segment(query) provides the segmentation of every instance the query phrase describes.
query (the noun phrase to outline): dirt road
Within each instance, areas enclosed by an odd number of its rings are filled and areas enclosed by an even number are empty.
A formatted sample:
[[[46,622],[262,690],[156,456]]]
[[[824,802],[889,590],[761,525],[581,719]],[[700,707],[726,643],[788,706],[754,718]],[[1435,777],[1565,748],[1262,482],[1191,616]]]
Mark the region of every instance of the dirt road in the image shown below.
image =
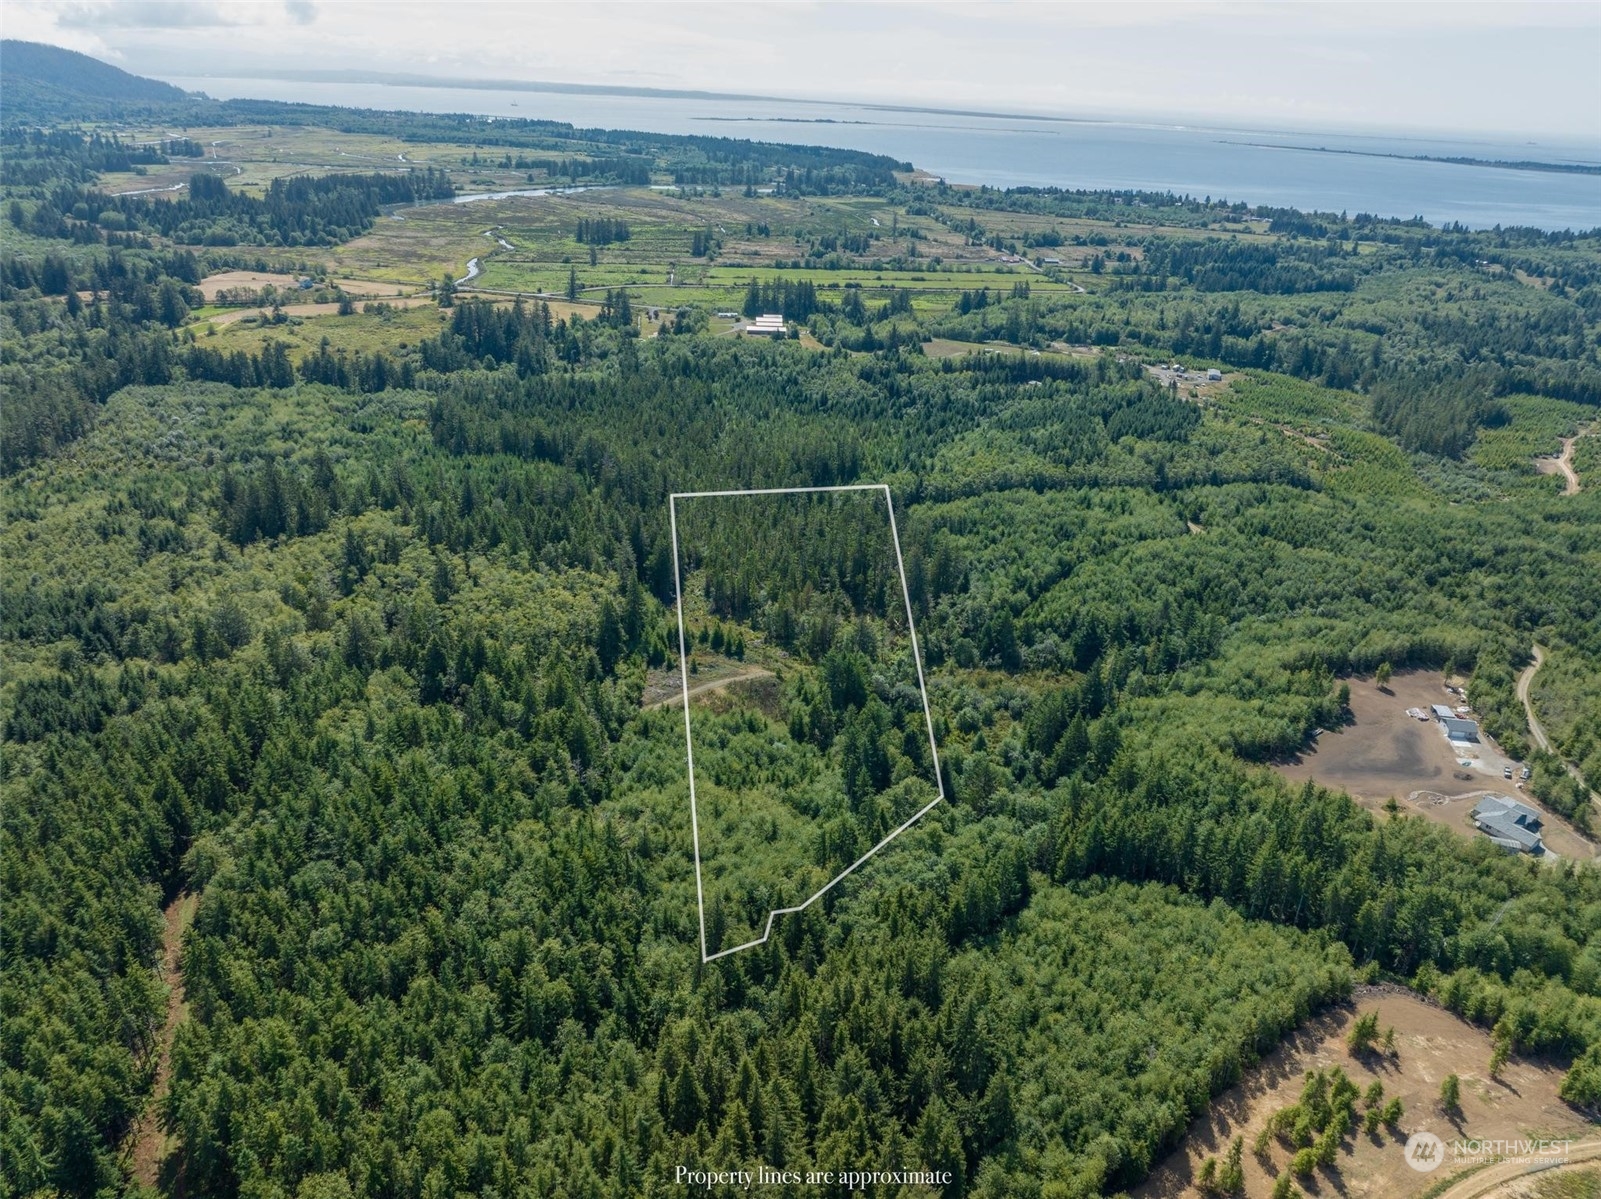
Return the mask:
[[[1551,752],[1549,741],[1535,714],[1530,697],[1530,690],[1534,676],[1544,661],[1544,650],[1536,643],[1533,647],[1534,660],[1519,676],[1516,687],[1517,697],[1524,707],[1531,735],[1539,748],[1547,752]]]
[[[771,676],[772,672],[764,668],[753,666],[735,674],[699,684],[690,688],[688,694],[691,699],[705,693],[721,689],[738,682]],[[683,695],[678,693],[652,703],[644,705],[645,710],[678,705]]]
[[[1601,1159],[1601,1139],[1571,1144],[1565,1162],[1557,1166],[1544,1166],[1521,1161],[1507,1161],[1491,1166],[1472,1175],[1442,1192],[1438,1199],[1487,1199],[1491,1196],[1503,1194],[1502,1188],[1523,1177],[1549,1170],[1568,1170],[1581,1164]]]
[[[155,1187],[168,1148],[166,1136],[160,1125],[159,1110],[170,1080],[172,1047],[176,1029],[186,1014],[185,993],[180,966],[182,936],[192,919],[199,896],[183,891],[164,910],[163,948],[160,969],[162,980],[170,987],[166,1018],[156,1049],[156,1074],[149,1102],[130,1130],[125,1144],[134,1177],[144,1186]]]
[[[1572,437],[1562,438],[1560,443],[1562,448],[1559,456],[1555,458],[1547,457],[1536,459],[1535,466],[1541,473],[1550,474],[1560,473],[1565,478],[1564,495],[1575,495],[1581,491],[1581,482],[1572,464],[1575,445],[1578,439],[1594,432],[1594,427],[1583,427]]]
[[[1515,691],[1524,708],[1531,736],[1539,748],[1549,753],[1555,753],[1544,730],[1535,713],[1530,695],[1533,678],[1545,659],[1544,648],[1536,643],[1533,647],[1534,661],[1520,673]],[[1564,760],[1563,764],[1568,774],[1582,786],[1587,786],[1586,781],[1576,765]],[[1601,797],[1593,789],[1589,793],[1592,804],[1601,803]]]
[[[1574,447],[1577,437],[1562,439],[1563,450],[1557,461],[1558,470],[1564,475],[1566,480],[1564,494],[1569,495],[1577,494],[1581,487],[1579,479],[1572,466],[1572,462]]]

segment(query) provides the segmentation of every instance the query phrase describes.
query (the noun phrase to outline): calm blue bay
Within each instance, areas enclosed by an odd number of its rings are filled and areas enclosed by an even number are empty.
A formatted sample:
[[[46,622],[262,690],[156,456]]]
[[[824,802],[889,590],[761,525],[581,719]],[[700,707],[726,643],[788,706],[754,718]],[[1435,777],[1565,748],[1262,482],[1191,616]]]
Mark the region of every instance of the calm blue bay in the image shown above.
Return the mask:
[[[170,79],[174,84],[221,99],[243,97],[359,107],[549,119],[596,127],[838,146],[887,154],[957,183],[1097,189],[1143,189],[1313,210],[1411,217],[1481,228],[1502,225],[1584,229],[1601,226],[1601,177],[1366,156],[1376,154],[1601,164],[1601,138],[1585,142],[1296,132],[1107,121],[1075,121],[903,112],[870,107],[788,101],[671,98],[206,77]],[[1310,147],[1362,153],[1328,153]]]

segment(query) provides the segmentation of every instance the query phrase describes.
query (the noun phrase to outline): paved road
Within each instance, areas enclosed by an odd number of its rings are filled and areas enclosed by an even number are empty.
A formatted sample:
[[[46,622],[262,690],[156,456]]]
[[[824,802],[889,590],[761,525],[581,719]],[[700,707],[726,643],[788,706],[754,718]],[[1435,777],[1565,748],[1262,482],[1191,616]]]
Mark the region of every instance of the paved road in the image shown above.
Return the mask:
[[[1549,1170],[1568,1170],[1580,1164],[1601,1159],[1601,1139],[1573,1144],[1570,1148],[1565,1163],[1555,1166],[1543,1166],[1520,1161],[1501,1162],[1476,1173],[1449,1188],[1440,1195],[1438,1199],[1484,1199],[1509,1183],[1526,1176]]]

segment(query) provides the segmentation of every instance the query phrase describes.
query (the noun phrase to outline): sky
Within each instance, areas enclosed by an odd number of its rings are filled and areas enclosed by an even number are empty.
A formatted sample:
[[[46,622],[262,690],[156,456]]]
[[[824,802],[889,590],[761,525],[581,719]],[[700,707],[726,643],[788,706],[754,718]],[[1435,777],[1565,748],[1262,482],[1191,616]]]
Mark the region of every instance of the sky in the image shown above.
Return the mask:
[[[1115,116],[1341,130],[1428,130],[1601,139],[1601,3],[1073,3],[733,3],[563,4],[325,0],[2,0],[0,24],[5,36],[65,45],[155,79],[250,75],[254,71],[354,69],[412,74],[665,88],[1091,117]]]

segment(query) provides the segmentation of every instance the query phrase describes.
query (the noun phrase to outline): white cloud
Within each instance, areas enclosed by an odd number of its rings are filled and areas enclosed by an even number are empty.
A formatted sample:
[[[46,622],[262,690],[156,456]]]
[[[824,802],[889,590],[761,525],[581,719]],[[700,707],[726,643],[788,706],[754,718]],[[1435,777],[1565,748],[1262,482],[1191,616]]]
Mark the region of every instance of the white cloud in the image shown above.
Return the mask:
[[[310,0],[62,0],[58,2],[30,5],[30,10],[52,21],[55,28],[65,31],[87,31],[97,34],[111,30],[145,31],[227,29],[242,26],[272,24],[284,19],[295,25],[310,25],[317,17],[317,6]]]
[[[237,25],[236,13],[222,5],[201,0],[121,0],[121,2],[77,3],[61,5],[57,22],[64,29],[76,29],[98,32],[115,28],[173,30]]]
[[[1224,3],[1220,2],[884,4],[550,3],[270,0],[204,3],[199,0],[69,0],[27,4],[14,0],[7,10],[27,8],[46,39],[84,49],[87,37],[124,66],[157,76],[248,75],[252,69],[361,69],[445,76],[626,84],[1068,115],[1161,115],[1188,121],[1229,120],[1597,135],[1601,98],[1594,63],[1601,54],[1601,4]],[[272,37],[240,37],[240,25],[272,28]]]

